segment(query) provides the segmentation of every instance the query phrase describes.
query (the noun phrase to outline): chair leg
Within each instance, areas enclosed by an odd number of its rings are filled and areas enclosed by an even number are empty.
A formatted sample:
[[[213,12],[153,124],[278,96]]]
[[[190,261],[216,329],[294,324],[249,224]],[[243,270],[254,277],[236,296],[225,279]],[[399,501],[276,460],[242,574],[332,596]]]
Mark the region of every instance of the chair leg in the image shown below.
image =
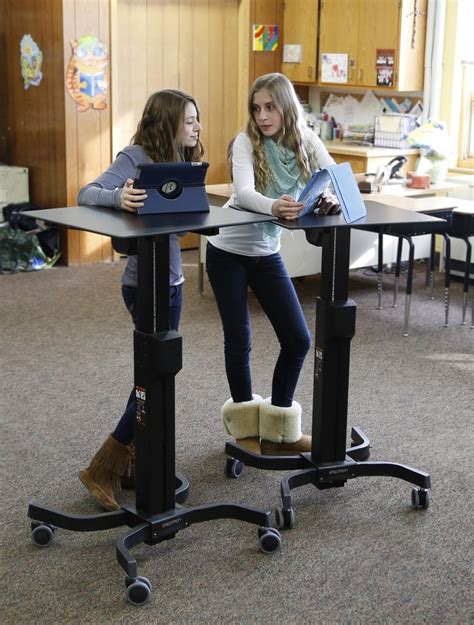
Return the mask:
[[[434,297],[434,280],[435,258],[435,248],[436,234],[432,234],[430,244],[430,253],[429,262],[427,266],[427,286],[430,290],[430,297],[433,301]]]
[[[204,265],[205,264],[200,261],[198,263],[198,292],[201,296],[202,295],[204,288]]]
[[[414,244],[411,237],[406,236],[409,246],[409,254],[407,276],[406,296],[405,307],[405,314],[404,337],[408,336],[408,329],[410,308],[412,288],[413,276],[414,254]]]
[[[472,248],[471,243],[466,235],[466,237],[462,237],[466,244],[466,256],[464,270],[463,297],[462,321],[462,325],[465,325],[466,321],[466,315],[468,299],[470,263]],[[471,311],[471,328],[474,327],[474,307]]]
[[[445,233],[443,233],[443,237],[445,242],[445,264],[444,268],[445,274],[444,295],[445,313],[445,327],[449,327],[449,317],[450,295],[450,276],[451,244],[450,237]]]
[[[395,272],[394,293],[394,297],[392,307],[397,307],[397,298],[398,294],[399,282],[401,267],[401,259],[403,243],[403,237],[399,235],[398,240],[397,251],[396,268]]]
[[[377,281],[378,303],[378,310],[382,310],[382,301],[383,279],[383,232],[379,232],[378,237],[378,268]]]

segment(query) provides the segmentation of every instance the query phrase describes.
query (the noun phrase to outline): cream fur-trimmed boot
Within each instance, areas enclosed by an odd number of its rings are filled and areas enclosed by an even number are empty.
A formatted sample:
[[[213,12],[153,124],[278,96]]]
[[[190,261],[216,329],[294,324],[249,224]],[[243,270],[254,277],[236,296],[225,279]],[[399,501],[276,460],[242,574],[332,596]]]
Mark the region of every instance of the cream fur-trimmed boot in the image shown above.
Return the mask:
[[[301,431],[301,405],[295,401],[292,402],[292,406],[288,407],[275,406],[271,404],[271,398],[265,398],[260,405],[260,423],[261,451],[262,455],[291,455],[311,451],[311,437],[303,435]]]
[[[224,427],[227,432],[236,439],[236,443],[254,453],[260,453],[259,424],[259,413],[260,405],[263,400],[261,396],[254,394],[252,400],[241,402],[235,402],[231,399],[227,400],[221,408],[221,416]]]

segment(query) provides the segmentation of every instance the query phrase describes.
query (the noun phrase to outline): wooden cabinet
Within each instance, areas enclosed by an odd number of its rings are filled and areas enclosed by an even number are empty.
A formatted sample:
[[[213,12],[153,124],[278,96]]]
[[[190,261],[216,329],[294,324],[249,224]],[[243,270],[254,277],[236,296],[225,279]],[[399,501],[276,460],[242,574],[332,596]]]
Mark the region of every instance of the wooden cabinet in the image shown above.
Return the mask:
[[[387,60],[393,59],[393,82],[388,88],[400,91],[418,91],[423,89],[423,71],[426,25],[427,0],[322,0],[320,10],[319,23],[320,33],[318,63],[319,84],[336,84],[327,80],[323,82],[322,69],[322,60],[324,54],[347,54],[347,85],[384,88],[377,76],[377,63],[378,51],[385,51]]]
[[[317,80],[317,73],[316,69],[317,55],[318,7],[318,2],[314,0],[285,0],[283,18],[283,45],[296,45],[301,46],[301,61],[296,63],[282,62],[282,72],[293,82],[311,83],[315,84]]]
[[[404,174],[415,169],[416,161],[419,156],[419,151],[415,149],[400,149],[373,147],[369,146],[347,145],[339,141],[330,141],[325,143],[326,148],[336,163],[349,162],[354,174],[369,173],[376,173],[379,166],[387,164],[392,158],[402,155],[407,158],[407,162],[401,170]]]
[[[385,157],[348,155],[333,153],[329,152],[337,164],[338,163],[349,162],[350,165],[354,174],[367,173],[376,173],[379,166],[382,165],[386,165],[391,159],[391,157],[383,156]],[[406,171],[413,171],[418,157],[417,155],[406,155],[407,159],[407,163],[402,167],[401,172],[406,175]]]

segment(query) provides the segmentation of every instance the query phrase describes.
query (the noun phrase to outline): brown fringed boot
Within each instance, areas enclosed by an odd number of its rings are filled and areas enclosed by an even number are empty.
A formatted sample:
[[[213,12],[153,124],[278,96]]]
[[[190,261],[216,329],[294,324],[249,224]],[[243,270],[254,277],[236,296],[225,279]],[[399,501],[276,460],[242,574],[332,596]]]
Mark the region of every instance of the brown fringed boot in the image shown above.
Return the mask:
[[[311,437],[302,434],[301,429],[301,405],[294,400],[291,407],[285,407],[275,406],[271,404],[271,397],[263,400],[260,406],[260,419],[259,423],[261,442],[261,455],[296,455],[302,452],[311,452]]]
[[[262,401],[262,397],[254,394],[252,400],[241,402],[235,402],[231,399],[227,400],[222,407],[221,413],[223,424],[227,432],[236,439],[237,444],[254,453],[260,454],[259,423],[259,408]]]
[[[128,446],[131,454],[129,470],[126,474],[121,477],[121,488],[125,490],[131,490],[135,489],[136,472],[135,467],[135,445],[132,441]]]
[[[79,477],[82,482],[99,504],[107,510],[118,510],[120,507],[115,499],[114,494],[120,492],[120,478],[130,472],[131,456],[131,452],[128,446],[121,444],[110,435],[106,440],[95,455],[87,468],[79,471]]]

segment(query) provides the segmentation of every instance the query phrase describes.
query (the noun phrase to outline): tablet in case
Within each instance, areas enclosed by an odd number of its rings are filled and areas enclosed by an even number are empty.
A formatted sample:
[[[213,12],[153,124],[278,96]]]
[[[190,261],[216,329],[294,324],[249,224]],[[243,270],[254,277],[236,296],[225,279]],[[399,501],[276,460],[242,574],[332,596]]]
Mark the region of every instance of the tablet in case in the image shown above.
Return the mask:
[[[207,212],[209,208],[204,182],[208,166],[208,162],[180,162],[176,163],[151,163],[141,164],[137,166],[134,184],[135,188],[146,190],[147,198],[144,202],[144,206],[138,209],[138,215],[166,213]]]
[[[337,165],[332,165],[314,172],[300,196],[299,200],[305,203],[300,216],[312,212],[315,208],[316,203],[327,188],[331,182],[334,192],[338,199],[346,223],[352,223],[364,217],[367,213],[366,208],[349,163],[345,162]]]

